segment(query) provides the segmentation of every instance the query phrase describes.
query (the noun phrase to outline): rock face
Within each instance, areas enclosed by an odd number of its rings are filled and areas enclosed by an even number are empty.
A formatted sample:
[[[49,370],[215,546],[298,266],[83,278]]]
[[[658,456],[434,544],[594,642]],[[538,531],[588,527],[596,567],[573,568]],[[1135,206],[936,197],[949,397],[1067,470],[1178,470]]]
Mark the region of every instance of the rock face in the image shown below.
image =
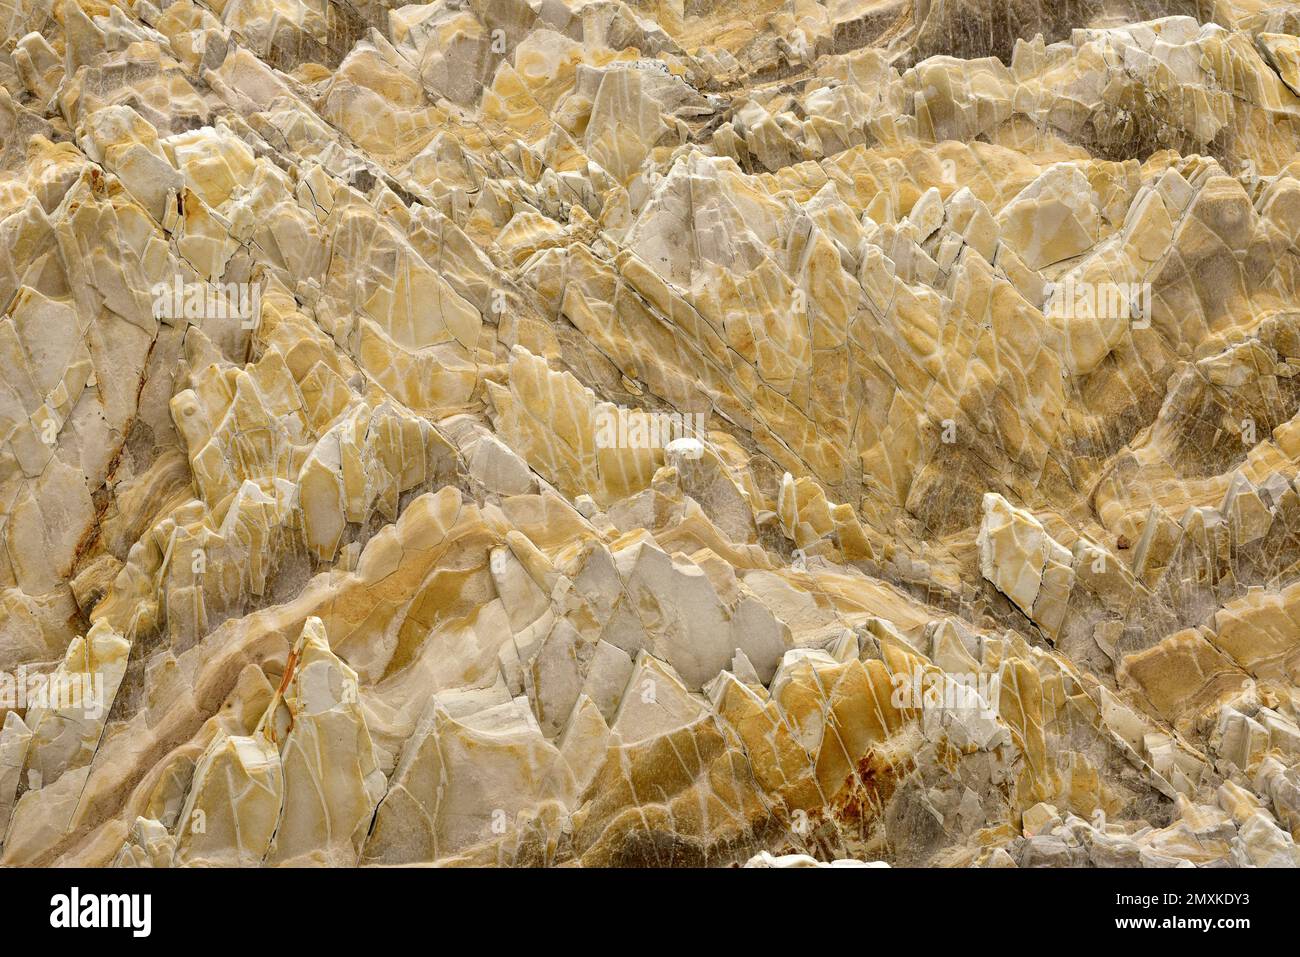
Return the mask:
[[[559,0],[439,0],[426,4],[276,0],[6,0],[0,4],[0,830],[0,864],[120,866],[589,865],[1300,866],[1300,4],[1222,0],[750,0],[736,4]]]

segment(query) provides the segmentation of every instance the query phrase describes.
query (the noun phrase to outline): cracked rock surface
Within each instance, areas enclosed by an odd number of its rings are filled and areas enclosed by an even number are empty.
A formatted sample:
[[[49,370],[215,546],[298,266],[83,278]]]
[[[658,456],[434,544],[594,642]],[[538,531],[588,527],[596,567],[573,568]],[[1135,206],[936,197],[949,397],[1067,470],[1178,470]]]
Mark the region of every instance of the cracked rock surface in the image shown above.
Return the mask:
[[[1300,3],[1235,0],[434,0],[0,0],[0,864],[28,866],[535,865],[1300,867]]]

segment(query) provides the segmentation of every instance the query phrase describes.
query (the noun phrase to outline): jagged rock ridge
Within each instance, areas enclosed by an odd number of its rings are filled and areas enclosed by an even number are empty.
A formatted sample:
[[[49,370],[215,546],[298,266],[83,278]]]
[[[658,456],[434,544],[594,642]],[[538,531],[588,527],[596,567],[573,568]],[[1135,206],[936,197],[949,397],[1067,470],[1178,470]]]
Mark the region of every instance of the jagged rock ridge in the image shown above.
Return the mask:
[[[101,866],[914,864],[954,866],[1300,866],[1300,813],[1300,4],[1006,0],[709,3],[491,0],[402,5],[281,0],[3,0],[0,75],[0,864]]]

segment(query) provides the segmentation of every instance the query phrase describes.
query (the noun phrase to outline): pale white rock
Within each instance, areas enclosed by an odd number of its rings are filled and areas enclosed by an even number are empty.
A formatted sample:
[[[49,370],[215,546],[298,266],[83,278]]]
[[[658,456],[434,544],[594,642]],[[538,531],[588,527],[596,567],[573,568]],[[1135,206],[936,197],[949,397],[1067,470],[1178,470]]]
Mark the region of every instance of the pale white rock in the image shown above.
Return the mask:
[[[814,867],[830,867],[834,868],[855,867],[888,868],[889,863],[881,861],[865,861],[853,859],[838,859],[831,861],[820,861],[810,856],[802,854],[791,854],[775,856],[765,851],[751,858],[744,866],[748,868],[791,868]]]

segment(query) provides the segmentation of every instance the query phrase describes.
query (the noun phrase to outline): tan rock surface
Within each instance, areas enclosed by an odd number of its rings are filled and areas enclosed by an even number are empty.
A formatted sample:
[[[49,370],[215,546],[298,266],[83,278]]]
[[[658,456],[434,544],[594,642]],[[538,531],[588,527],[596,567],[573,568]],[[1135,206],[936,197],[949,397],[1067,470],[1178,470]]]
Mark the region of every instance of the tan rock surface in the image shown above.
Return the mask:
[[[0,10],[0,863],[109,866],[591,865],[1300,866],[1300,6],[1230,0],[1049,4],[1036,0],[750,0],[737,4],[555,0],[388,5],[321,0],[13,0]]]

